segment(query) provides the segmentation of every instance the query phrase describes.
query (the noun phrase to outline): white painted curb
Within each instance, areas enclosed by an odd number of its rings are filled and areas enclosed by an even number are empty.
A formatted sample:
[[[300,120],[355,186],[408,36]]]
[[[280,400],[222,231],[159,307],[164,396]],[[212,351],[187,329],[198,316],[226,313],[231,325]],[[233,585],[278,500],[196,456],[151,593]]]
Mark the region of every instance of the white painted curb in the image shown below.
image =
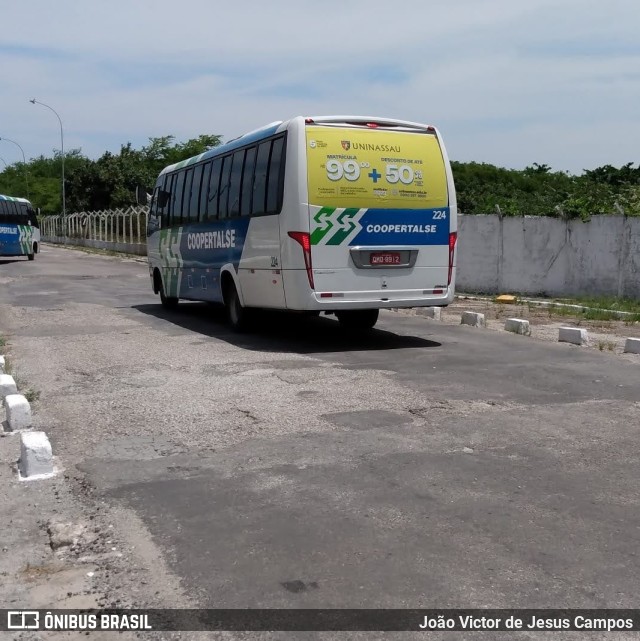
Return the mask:
[[[0,374],[3,374],[5,371],[5,357],[2,355],[0,355]]]
[[[18,466],[20,478],[22,480],[32,480],[50,478],[55,472],[53,462],[53,458],[51,445],[45,433],[41,431],[21,432],[21,454]]]
[[[530,324],[528,320],[519,319],[515,318],[506,319],[504,329],[509,332],[527,336],[531,335]]]
[[[0,374],[0,397],[3,401],[8,395],[17,393],[17,389],[15,381],[12,376],[5,374]]]
[[[627,338],[625,344],[624,348],[624,352],[627,353],[640,354],[640,338]]]
[[[481,313],[472,312],[468,311],[463,311],[461,318],[461,324],[467,325],[475,327],[486,327],[485,319],[485,315]]]
[[[418,308],[416,311],[416,315],[422,316],[436,320],[441,320],[441,307],[425,307],[423,308]]]
[[[9,430],[14,431],[22,430],[30,428],[32,424],[32,417],[30,405],[27,399],[22,394],[10,394],[5,397],[6,418]]]
[[[559,330],[559,342],[566,342],[578,345],[586,345],[588,342],[588,334],[586,329],[569,327],[561,327]]]

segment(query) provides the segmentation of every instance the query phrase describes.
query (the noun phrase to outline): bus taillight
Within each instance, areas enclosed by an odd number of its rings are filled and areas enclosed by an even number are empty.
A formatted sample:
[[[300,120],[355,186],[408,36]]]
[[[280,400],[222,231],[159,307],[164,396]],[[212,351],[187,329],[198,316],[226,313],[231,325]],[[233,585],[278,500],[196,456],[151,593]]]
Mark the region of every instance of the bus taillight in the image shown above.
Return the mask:
[[[314,282],[311,258],[311,249],[310,234],[307,232],[289,231],[288,235],[293,239],[300,244],[303,250],[304,261],[310,287],[314,290]]]
[[[448,285],[450,285],[452,276],[454,260],[455,248],[457,240],[457,232],[450,232],[449,237],[449,255],[448,278]]]

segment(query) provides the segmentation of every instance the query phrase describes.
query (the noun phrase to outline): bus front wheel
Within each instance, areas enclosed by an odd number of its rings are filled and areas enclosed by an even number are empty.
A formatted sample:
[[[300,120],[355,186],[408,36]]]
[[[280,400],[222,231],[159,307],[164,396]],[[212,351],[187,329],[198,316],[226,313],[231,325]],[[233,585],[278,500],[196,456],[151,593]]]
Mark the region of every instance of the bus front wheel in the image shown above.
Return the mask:
[[[165,309],[175,309],[178,305],[179,299],[175,297],[170,297],[166,296],[163,282],[161,276],[160,278],[158,274],[158,288],[160,296],[161,304]]]
[[[363,330],[368,330],[374,327],[378,319],[379,313],[379,309],[369,309],[365,310],[349,310],[337,312],[336,315],[341,325],[346,329]]]
[[[35,254],[33,253],[27,255],[29,261],[33,261],[35,258]]]

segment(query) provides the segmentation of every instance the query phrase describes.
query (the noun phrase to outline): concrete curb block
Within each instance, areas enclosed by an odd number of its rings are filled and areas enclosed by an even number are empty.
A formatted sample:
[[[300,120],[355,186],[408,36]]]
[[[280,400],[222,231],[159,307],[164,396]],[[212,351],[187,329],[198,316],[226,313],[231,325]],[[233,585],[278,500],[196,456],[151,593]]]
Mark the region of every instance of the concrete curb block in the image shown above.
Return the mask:
[[[559,342],[566,342],[577,345],[588,345],[588,334],[586,329],[569,327],[561,327],[559,330],[559,336],[558,338]]]
[[[21,434],[21,453],[18,468],[20,480],[34,480],[48,478],[52,477],[55,473],[53,462],[52,448],[48,438],[44,432],[40,431],[26,432]]]
[[[424,308],[418,308],[415,313],[420,316],[425,316],[423,317],[429,318],[440,321],[441,319],[441,307],[426,307]]]
[[[514,318],[506,319],[504,328],[506,331],[521,335],[530,336],[531,334],[530,324],[528,320]]]
[[[6,373],[5,372],[5,364],[6,366],[5,360],[5,356],[1,355],[0,356],[0,374]]]
[[[463,311],[461,318],[461,324],[476,327],[486,327],[485,314],[468,311]]]
[[[32,424],[32,417],[30,405],[27,399],[22,394],[10,394],[5,397],[6,417],[9,430],[14,431],[22,430],[30,428]]]
[[[640,354],[640,338],[627,338],[625,343],[624,350],[625,353]]]
[[[5,374],[0,374],[0,397],[3,401],[9,394],[17,394],[17,387],[15,381],[12,376]]]

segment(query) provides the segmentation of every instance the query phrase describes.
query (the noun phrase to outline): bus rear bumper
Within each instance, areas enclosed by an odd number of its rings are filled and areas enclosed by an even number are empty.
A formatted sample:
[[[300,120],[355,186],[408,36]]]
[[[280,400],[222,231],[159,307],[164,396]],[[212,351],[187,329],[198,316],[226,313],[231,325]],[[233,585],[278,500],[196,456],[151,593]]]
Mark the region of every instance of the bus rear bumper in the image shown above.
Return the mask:
[[[426,293],[422,290],[406,290],[347,292],[320,292],[308,290],[307,296],[298,295],[294,301],[287,295],[287,308],[291,310],[308,311],[326,311],[333,312],[343,310],[405,308],[438,306],[442,307],[451,304],[454,299],[454,289],[451,285],[441,293]]]

